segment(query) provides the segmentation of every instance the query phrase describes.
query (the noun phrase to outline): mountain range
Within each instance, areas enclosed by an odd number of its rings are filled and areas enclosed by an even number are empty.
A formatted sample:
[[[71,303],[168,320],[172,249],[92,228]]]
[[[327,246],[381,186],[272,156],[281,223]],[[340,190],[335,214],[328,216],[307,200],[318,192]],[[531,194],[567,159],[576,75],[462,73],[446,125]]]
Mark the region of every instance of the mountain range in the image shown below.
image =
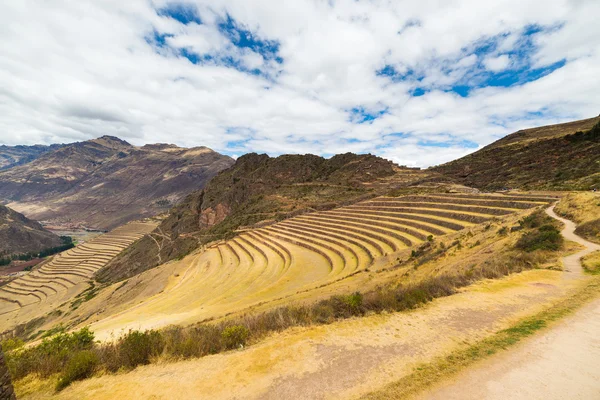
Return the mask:
[[[26,163],[16,163],[0,172],[0,200],[15,210],[25,213],[28,217],[56,224],[82,226],[105,230],[110,229],[132,220],[165,212],[191,191],[201,188],[217,173],[233,164],[233,159],[205,147],[183,148],[167,144],[154,144],[137,147],[115,137],[104,136],[97,139],[57,146],[53,149],[37,154],[36,158]],[[4,146],[0,152],[0,156],[6,158],[17,150]]]

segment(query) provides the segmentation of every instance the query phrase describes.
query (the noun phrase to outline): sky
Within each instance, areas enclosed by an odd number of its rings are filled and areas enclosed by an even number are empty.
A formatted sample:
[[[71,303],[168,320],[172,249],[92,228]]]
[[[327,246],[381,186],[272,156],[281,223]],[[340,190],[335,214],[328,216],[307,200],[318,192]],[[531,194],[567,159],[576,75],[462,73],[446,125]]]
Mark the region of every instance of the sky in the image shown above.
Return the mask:
[[[312,153],[328,157],[341,152],[373,153],[403,165],[425,167],[456,159],[519,129],[596,116],[600,113],[600,0],[447,0],[443,1],[275,0],[168,1],[156,0],[14,0],[0,3],[0,144],[44,144],[80,141],[106,135],[115,135],[133,144],[172,143],[185,147],[206,146],[234,157],[250,152],[275,154]]]

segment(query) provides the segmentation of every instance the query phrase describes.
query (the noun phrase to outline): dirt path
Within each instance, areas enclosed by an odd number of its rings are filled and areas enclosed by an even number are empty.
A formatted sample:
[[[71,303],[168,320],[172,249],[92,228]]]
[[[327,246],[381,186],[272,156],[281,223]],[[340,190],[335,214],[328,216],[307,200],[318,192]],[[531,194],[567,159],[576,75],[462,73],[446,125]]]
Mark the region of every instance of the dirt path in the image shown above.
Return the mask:
[[[463,400],[474,399],[498,400],[503,399],[545,400],[560,399],[600,399],[600,371],[597,364],[600,359],[600,300],[596,300],[579,311],[556,327],[526,342],[511,352],[489,359],[476,369],[469,370],[442,386],[422,395],[421,399],[459,399]],[[574,234],[576,226],[573,222],[559,217],[555,214],[552,207],[546,213],[566,224],[561,234],[566,238],[587,247],[586,249],[563,259],[566,279],[578,278],[583,274],[580,257],[600,249],[600,245],[589,242]]]
[[[600,370],[597,365],[600,358],[600,340],[598,336],[600,329],[600,299],[582,309],[555,328],[527,342],[515,350],[486,361],[475,370],[471,370],[460,375],[456,379],[442,387],[423,395],[420,399],[437,400],[455,400],[484,399],[489,400],[520,399],[527,400],[600,399]]]

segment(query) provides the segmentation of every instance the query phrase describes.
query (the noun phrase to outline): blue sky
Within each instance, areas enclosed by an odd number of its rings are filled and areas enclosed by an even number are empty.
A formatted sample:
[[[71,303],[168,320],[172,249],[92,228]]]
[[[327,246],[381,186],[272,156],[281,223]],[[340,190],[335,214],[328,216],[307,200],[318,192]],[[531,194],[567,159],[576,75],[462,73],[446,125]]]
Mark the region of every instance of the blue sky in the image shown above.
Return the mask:
[[[346,151],[377,154],[405,165],[426,167],[458,158],[518,129],[598,115],[600,108],[600,26],[594,18],[600,11],[600,2],[588,0],[497,0],[492,3],[476,1],[409,1],[299,0],[292,3],[262,0],[191,1],[138,0],[97,2],[89,0],[71,2],[21,0],[0,5],[0,36],[4,45],[0,58],[0,144],[71,142],[111,134],[137,144],[164,142],[187,146],[206,146],[235,157],[251,151],[276,155],[286,153],[313,153],[327,156]]]

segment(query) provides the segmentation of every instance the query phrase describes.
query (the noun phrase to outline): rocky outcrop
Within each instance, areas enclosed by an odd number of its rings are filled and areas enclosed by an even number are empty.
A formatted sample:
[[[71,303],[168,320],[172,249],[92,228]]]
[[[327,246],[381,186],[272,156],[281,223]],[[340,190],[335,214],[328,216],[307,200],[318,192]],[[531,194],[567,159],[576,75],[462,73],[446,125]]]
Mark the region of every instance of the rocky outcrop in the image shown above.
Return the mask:
[[[214,207],[209,207],[202,211],[200,215],[199,224],[199,228],[206,228],[211,227],[223,221],[231,212],[230,207],[224,204],[218,204]]]

